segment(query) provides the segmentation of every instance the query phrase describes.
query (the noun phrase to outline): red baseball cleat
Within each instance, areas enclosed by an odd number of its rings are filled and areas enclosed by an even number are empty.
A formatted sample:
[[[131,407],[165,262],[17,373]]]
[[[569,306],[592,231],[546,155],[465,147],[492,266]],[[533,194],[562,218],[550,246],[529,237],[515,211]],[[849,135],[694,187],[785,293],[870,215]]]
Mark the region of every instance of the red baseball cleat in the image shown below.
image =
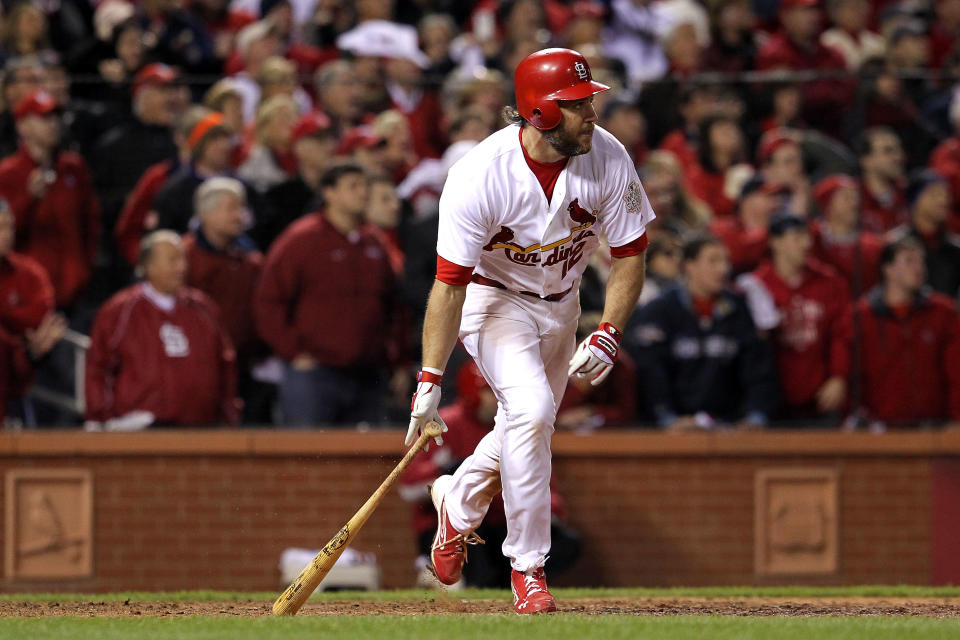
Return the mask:
[[[471,532],[464,534],[455,530],[450,521],[445,508],[444,495],[453,477],[448,475],[439,477],[430,488],[431,497],[438,514],[438,526],[431,550],[431,559],[434,573],[440,582],[447,585],[453,585],[459,580],[467,557],[466,544],[484,544],[483,540]]]
[[[511,575],[511,583],[514,596],[514,603],[516,614],[529,614],[553,612],[557,611],[556,601],[547,588],[544,569],[539,567],[523,572],[512,570]]]

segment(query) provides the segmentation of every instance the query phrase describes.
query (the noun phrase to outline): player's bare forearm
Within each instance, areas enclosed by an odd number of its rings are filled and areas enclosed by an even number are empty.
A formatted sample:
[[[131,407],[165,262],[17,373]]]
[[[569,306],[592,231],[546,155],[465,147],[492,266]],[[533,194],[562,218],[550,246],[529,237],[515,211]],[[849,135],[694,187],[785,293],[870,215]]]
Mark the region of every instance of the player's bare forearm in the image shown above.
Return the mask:
[[[606,288],[605,303],[601,322],[608,322],[622,331],[635,307],[643,286],[645,277],[645,252],[636,255],[622,258],[612,258],[612,265]]]
[[[435,279],[428,301],[424,323],[423,340],[422,366],[444,370],[458,336],[466,290],[466,286],[450,285]]]

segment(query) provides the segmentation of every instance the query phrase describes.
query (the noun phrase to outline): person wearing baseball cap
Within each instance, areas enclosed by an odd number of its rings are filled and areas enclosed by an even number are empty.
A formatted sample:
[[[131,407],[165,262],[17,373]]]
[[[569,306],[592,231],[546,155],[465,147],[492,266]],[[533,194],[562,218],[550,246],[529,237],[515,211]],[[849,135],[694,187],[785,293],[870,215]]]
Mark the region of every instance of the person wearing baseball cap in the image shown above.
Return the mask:
[[[760,139],[757,152],[757,164],[761,169],[767,181],[782,188],[787,194],[787,205],[794,214],[805,217],[810,214],[811,205],[810,182],[805,171],[803,151],[799,132],[781,128],[766,132]]]
[[[94,191],[89,169],[83,158],[74,152],[61,150],[60,107],[49,93],[37,89],[24,97],[13,109],[20,146],[18,152],[0,161],[0,196],[8,202],[18,221],[18,250],[39,262],[50,276],[56,295],[56,303],[59,308],[68,309],[74,304],[91,277],[99,239],[100,221],[100,203]]]
[[[781,0],[779,16],[782,29],[776,33],[757,51],[757,69],[761,71],[787,69],[797,71],[805,70],[826,71],[846,71],[846,61],[840,53],[820,43],[821,21],[821,8],[819,0]],[[823,79],[805,83],[803,90],[803,119],[814,127],[837,133],[843,119],[835,117],[849,104],[853,96],[853,84],[846,80]]]
[[[131,87],[131,94],[133,117],[107,130],[94,148],[91,162],[98,191],[102,199],[105,219],[111,221],[117,219],[127,196],[144,173],[152,166],[177,155],[177,148],[173,139],[172,126],[182,111],[174,82],[178,76],[171,67],[157,62],[146,66],[137,73]]]
[[[851,344],[852,336],[846,329],[843,321],[851,300],[848,286],[835,270],[810,258],[812,243],[807,221],[787,211],[781,211],[772,218],[769,229],[771,257],[750,274],[745,274],[738,283],[746,291],[757,328],[770,333],[779,375],[782,396],[781,418],[838,427],[839,413],[846,400],[846,380],[850,372]]]
[[[819,218],[811,223],[811,232],[813,245],[811,254],[815,259],[836,269],[846,281],[855,299],[872,288],[879,280],[879,258],[884,243],[881,237],[869,231],[860,229],[861,202],[859,185],[854,178],[841,174],[834,174],[826,177],[816,184],[813,190],[813,196],[820,214]]]
[[[258,242],[266,250],[273,242],[290,224],[303,215],[318,208],[320,204],[319,192],[321,187],[321,177],[336,157],[337,138],[330,119],[323,112],[311,112],[300,117],[293,129],[292,140],[292,150],[297,162],[297,173],[285,181],[270,188],[264,196],[270,216],[258,225]]]

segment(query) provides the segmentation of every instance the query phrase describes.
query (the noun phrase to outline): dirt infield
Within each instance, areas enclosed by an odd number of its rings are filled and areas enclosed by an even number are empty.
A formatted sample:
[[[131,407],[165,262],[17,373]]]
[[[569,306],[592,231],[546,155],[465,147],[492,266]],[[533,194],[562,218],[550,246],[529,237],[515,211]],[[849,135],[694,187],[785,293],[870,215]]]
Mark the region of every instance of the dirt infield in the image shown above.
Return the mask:
[[[960,598],[856,598],[587,598],[560,600],[560,612],[591,615],[669,616],[684,615],[779,616],[916,616],[942,618],[960,618]],[[82,617],[193,616],[259,617],[270,615],[272,602],[128,602],[0,602],[0,617],[78,616]],[[501,614],[513,612],[509,601],[464,600],[453,597],[438,597],[421,600],[316,602],[305,605],[299,616],[359,615]]]

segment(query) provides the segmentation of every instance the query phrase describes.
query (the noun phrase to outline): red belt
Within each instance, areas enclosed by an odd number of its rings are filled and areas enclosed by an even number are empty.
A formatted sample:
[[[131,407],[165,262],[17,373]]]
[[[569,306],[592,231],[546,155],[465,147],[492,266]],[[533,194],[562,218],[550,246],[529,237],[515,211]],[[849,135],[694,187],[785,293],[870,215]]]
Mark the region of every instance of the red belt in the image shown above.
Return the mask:
[[[553,302],[562,300],[573,288],[573,286],[562,292],[543,296],[536,293],[527,291],[517,291],[517,293],[538,299]],[[504,285],[497,281],[475,273],[471,277],[471,281],[478,284],[505,290],[510,290]]]

